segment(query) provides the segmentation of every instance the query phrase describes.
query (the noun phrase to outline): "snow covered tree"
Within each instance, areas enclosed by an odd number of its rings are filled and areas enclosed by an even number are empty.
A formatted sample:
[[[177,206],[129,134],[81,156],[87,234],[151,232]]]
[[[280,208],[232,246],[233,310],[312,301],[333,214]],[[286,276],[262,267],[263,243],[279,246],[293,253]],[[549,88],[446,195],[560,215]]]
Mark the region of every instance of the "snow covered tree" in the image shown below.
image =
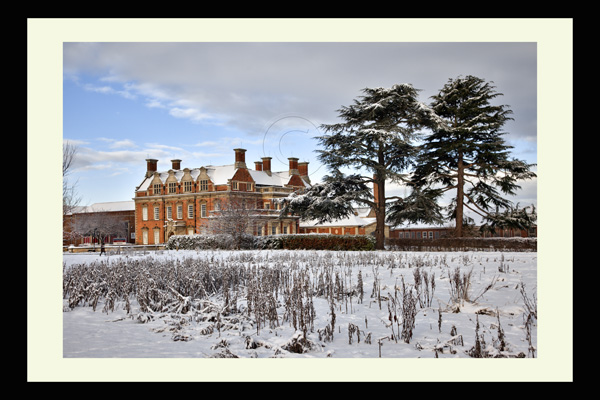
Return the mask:
[[[432,99],[431,107],[442,121],[431,126],[432,133],[425,137],[412,179],[412,184],[416,193],[428,193],[427,202],[436,202],[445,192],[454,191],[456,195],[448,208],[446,217],[456,221],[456,237],[463,236],[464,208],[482,216],[487,226],[525,228],[535,221],[535,210],[514,208],[511,201],[501,195],[514,195],[519,188],[518,181],[530,179],[536,176],[531,170],[532,165],[520,160],[510,158],[510,146],[505,143],[502,130],[512,111],[505,105],[492,105],[491,101],[502,94],[497,92],[491,82],[472,76],[450,80]],[[414,201],[396,208],[395,214],[400,218],[411,212]]]
[[[375,211],[376,221],[376,249],[383,249],[386,212],[386,200],[402,201],[397,197],[385,198],[385,182],[404,182],[407,178],[405,172],[418,152],[413,144],[425,122],[436,117],[429,108],[417,100],[418,90],[409,84],[399,84],[388,88],[363,88],[364,95],[354,100],[354,104],[342,107],[338,112],[342,122],[334,124],[321,126],[325,134],[317,138],[324,149],[318,150],[319,158],[331,172],[331,176],[325,176],[322,184],[315,185],[305,193],[292,196],[284,208],[283,212],[293,212],[305,219],[314,219],[323,222],[348,216],[354,211],[353,206],[369,206]],[[345,176],[342,169],[352,169],[358,172]],[[369,189],[370,185],[375,189],[373,194]]]

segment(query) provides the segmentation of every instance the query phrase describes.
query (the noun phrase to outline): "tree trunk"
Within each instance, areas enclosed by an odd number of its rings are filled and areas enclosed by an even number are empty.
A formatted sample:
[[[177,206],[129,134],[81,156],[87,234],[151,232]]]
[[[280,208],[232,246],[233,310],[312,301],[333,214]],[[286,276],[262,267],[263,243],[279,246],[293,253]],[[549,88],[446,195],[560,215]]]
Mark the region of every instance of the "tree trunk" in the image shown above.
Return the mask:
[[[375,233],[376,243],[375,248],[378,250],[384,250],[385,236],[385,179],[376,178],[376,191],[377,189],[376,200],[375,212],[376,220],[376,229]]]
[[[463,237],[463,207],[464,185],[464,167],[463,163],[462,154],[458,158],[458,174],[457,193],[456,218],[456,228],[455,233],[456,237]]]

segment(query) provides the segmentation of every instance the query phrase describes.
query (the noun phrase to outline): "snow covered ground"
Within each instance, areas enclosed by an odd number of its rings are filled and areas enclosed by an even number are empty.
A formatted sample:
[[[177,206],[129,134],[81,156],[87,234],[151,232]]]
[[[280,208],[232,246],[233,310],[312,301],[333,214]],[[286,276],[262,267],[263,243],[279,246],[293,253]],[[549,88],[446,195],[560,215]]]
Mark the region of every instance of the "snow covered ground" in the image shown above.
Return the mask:
[[[278,310],[279,325],[273,329],[262,327],[259,332],[250,324],[207,334],[205,321],[179,324],[177,332],[188,340],[174,340],[173,317],[164,317],[142,324],[135,318],[140,306],[133,299],[130,315],[123,308],[125,303],[119,299],[113,311],[103,312],[102,299],[94,312],[90,306],[81,304],[71,310],[61,299],[63,311],[53,298],[60,293],[61,278],[54,269],[37,268],[47,264],[41,259],[30,265],[28,282],[28,378],[37,381],[388,381],[571,381],[572,374],[571,268],[545,257],[538,272],[538,253],[480,252],[417,253],[395,252],[318,252],[258,251],[245,253],[245,259],[266,265],[283,257],[299,261],[309,258],[338,264],[355,287],[359,270],[363,276],[364,298],[361,304],[354,295],[351,302],[336,302],[334,340],[319,340],[318,332],[331,322],[329,303],[321,297],[313,296],[315,311],[314,331],[306,335],[314,346],[306,353],[293,353],[283,349],[298,333]],[[415,325],[409,344],[392,335],[400,333],[398,322],[390,323],[389,299],[382,298],[381,309],[377,298],[371,295],[376,273],[382,294],[392,293],[403,277],[407,286],[413,285],[416,266],[434,276],[436,285],[430,306],[416,307]],[[215,257],[216,252],[163,251],[105,257],[94,254],[65,254],[61,257],[68,268],[77,264],[92,265],[98,260],[110,264],[125,260],[164,260]],[[451,300],[450,274],[458,269],[463,273],[471,272],[470,300],[457,306]],[[528,337],[524,299],[518,288],[522,283],[530,301],[539,295],[543,298],[539,321],[534,321]],[[510,358],[473,359],[469,356],[478,340],[488,356],[502,354]],[[242,253],[222,251],[217,256],[226,259]],[[503,333],[504,353],[499,352],[499,325]],[[349,329],[352,325],[360,332],[360,342],[355,331],[350,344]],[[233,354],[239,358],[211,358]],[[242,311],[244,300],[240,295],[238,302]]]
[[[103,312],[103,298],[94,311],[90,305],[79,305],[70,310],[64,299],[63,326],[63,357],[68,358],[206,358],[230,356],[247,358],[471,358],[475,350],[489,357],[495,356],[533,358],[537,356],[537,319],[532,319],[525,301],[537,308],[537,253],[525,252],[450,252],[444,253],[368,252],[317,252],[256,251],[247,253],[246,263],[268,266],[291,260],[305,263],[303,267],[315,274],[317,266],[327,258],[338,267],[347,287],[356,287],[359,270],[362,276],[364,293],[362,304],[357,294],[336,302],[333,339],[319,338],[318,330],[331,325],[330,303],[323,297],[313,297],[315,313],[314,329],[306,335],[311,342],[310,350],[300,353],[283,350],[300,332],[283,318],[283,307],[278,308],[279,326],[255,329],[253,323],[238,324],[236,328],[206,333],[209,322],[190,319],[175,324],[173,316],[160,316],[145,324],[138,321],[139,308],[135,300],[131,301],[132,309],[129,315],[124,309],[124,302],[119,300],[113,311]],[[120,259],[159,258],[165,259],[239,256],[240,252],[184,251],[163,251],[149,254],[100,256],[89,254],[64,254],[64,261],[68,268],[76,264],[113,263]],[[402,279],[414,295],[416,316],[411,338],[407,342],[401,338],[402,325],[400,290]],[[459,276],[470,281],[466,300],[453,300],[451,278]],[[425,272],[434,287],[429,282],[429,301],[422,288],[418,301],[415,282],[417,266],[422,278]],[[378,294],[372,291],[376,278],[378,283]],[[241,295],[238,301],[242,310],[245,299]]]

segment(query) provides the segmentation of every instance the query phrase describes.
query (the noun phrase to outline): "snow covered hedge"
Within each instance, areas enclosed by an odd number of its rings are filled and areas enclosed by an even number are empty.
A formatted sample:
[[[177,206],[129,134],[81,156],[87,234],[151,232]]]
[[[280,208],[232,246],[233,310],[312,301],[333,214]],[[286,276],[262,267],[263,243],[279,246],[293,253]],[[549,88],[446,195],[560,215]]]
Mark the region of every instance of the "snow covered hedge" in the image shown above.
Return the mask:
[[[386,248],[390,250],[405,251],[537,251],[537,238],[526,238],[516,237],[504,238],[500,237],[488,238],[469,238],[449,238],[427,239],[386,238]]]
[[[373,250],[375,247],[375,237],[367,235],[344,235],[322,234],[292,234],[288,235],[279,235],[259,237],[255,239],[257,249],[280,249],[303,250],[339,250],[356,251]]]
[[[225,234],[212,234],[210,235],[177,235],[171,236],[166,244],[166,250],[173,250],[238,249],[295,249],[318,250],[373,250],[375,246],[375,237],[364,235],[351,235],[313,234],[298,234],[263,236],[256,236],[247,235],[236,241],[232,236]]]
[[[212,234],[208,235],[175,235],[171,236],[165,246],[167,250],[196,250],[219,249],[233,249],[237,248],[244,249],[250,249],[254,248],[254,241],[251,235],[246,235],[236,241],[231,235],[225,234]]]

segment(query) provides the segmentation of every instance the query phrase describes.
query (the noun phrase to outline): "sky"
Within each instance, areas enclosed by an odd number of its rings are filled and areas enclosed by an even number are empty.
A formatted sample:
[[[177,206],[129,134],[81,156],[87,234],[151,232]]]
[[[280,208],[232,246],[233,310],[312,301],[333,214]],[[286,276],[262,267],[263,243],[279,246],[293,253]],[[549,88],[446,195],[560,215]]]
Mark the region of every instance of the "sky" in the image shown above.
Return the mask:
[[[68,180],[75,183],[83,204],[130,200],[144,176],[147,158],[158,159],[158,171],[171,169],[171,159],[182,159],[181,168],[233,164],[235,147],[246,148],[246,164],[254,169],[254,162],[265,156],[273,157],[273,170],[287,170],[288,156],[308,162],[312,181],[317,181],[328,172],[326,166],[320,164],[315,151],[321,147],[315,137],[323,133],[320,125],[341,122],[337,111],[361,96],[363,88],[388,87],[400,83],[409,83],[419,90],[419,100],[426,103],[451,79],[473,75],[492,83],[501,94],[496,103],[508,105],[514,118],[505,125],[505,141],[513,147],[513,156],[529,163],[537,164],[537,45],[532,42],[228,42],[64,42],[63,47],[63,140],[77,146],[77,156]],[[535,180],[523,183],[521,193],[513,200],[524,205],[536,204],[536,184]],[[389,186],[388,192],[406,193],[405,189]]]

